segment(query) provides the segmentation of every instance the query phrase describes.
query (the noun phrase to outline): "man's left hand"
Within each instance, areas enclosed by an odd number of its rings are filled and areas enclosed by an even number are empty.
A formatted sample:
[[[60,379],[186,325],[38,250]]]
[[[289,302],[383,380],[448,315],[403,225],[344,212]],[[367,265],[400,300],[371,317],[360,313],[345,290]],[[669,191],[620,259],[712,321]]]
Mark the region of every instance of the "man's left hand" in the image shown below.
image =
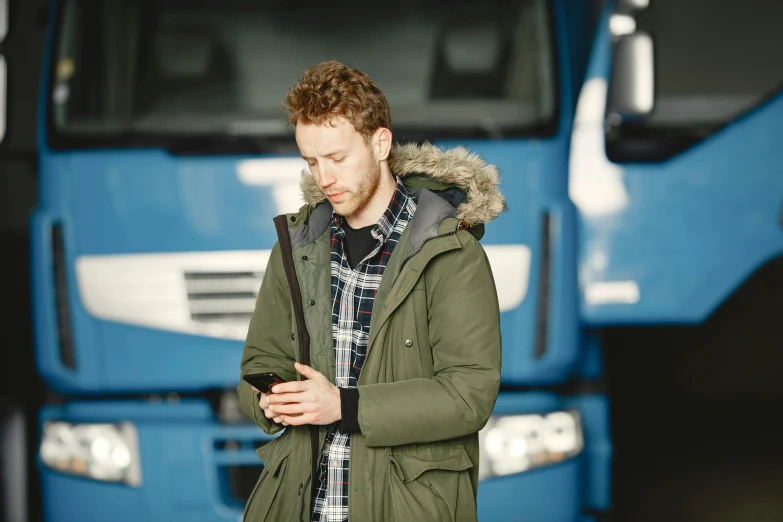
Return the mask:
[[[317,425],[328,425],[342,419],[339,389],[327,379],[324,375],[308,366],[295,363],[294,368],[308,380],[301,381],[292,381],[276,385],[272,388],[272,392],[267,397],[269,404],[269,409],[277,415],[281,415],[284,424],[295,426],[308,424]]]

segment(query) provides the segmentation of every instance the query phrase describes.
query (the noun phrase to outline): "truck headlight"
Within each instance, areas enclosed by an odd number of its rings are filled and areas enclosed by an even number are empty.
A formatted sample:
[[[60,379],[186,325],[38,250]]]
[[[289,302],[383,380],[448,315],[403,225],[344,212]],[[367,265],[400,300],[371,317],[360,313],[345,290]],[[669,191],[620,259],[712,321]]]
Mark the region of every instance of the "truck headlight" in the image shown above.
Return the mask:
[[[114,424],[76,424],[54,421],[44,422],[40,453],[41,459],[48,466],[58,471],[103,481],[122,482],[132,486],[140,486],[141,480],[137,433],[134,425],[130,423]]]
[[[555,412],[545,415],[526,415],[492,416],[479,434],[480,448],[480,458],[479,479],[520,473],[532,469],[558,463],[577,455],[582,451],[584,445],[580,419],[578,412]]]

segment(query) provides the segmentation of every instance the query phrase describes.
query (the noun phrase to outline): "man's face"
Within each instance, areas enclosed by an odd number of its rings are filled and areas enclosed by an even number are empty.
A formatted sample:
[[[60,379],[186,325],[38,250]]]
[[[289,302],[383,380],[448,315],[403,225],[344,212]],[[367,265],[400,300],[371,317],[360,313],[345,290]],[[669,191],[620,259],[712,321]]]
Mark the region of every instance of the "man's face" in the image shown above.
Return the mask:
[[[302,156],[308,163],[310,171],[315,178],[321,191],[329,200],[337,214],[348,217],[363,209],[376,193],[380,184],[381,174],[380,165],[372,151],[371,144],[367,144],[349,121],[341,118],[318,125],[308,124],[297,124],[295,133],[298,146]]]

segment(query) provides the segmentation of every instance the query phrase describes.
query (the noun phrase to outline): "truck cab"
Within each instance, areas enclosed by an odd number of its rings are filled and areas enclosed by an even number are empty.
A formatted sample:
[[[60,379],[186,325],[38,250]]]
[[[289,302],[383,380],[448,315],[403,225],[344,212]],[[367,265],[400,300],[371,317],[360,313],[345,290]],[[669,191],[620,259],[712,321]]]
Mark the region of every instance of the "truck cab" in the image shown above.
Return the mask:
[[[569,196],[578,208],[580,315],[584,335],[597,339],[604,363],[604,389],[611,408],[613,456],[612,513],[616,520],[651,521],[779,519],[783,510],[778,491],[781,461],[779,423],[764,421],[783,404],[780,376],[783,336],[780,319],[783,291],[783,154],[779,145],[783,121],[783,74],[777,65],[783,44],[780,32],[783,10],[778,2],[757,1],[740,4],[727,0],[656,0],[614,3],[601,18],[575,116],[569,163]]]

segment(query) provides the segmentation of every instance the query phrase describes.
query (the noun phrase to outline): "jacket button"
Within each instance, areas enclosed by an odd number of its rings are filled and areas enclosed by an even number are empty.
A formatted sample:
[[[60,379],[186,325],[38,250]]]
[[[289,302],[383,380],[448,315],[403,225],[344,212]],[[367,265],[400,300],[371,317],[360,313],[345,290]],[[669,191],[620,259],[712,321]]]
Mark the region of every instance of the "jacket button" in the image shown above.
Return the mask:
[[[296,334],[292,333],[291,338],[293,340],[295,340],[295,335]]]
[[[412,347],[413,345],[413,341],[409,339],[405,341],[405,346],[408,347]]]
[[[304,255],[306,256],[302,256],[302,261],[308,261],[308,256]]]
[[[313,306],[315,305],[315,300],[311,299],[309,302],[310,305]]]
[[[294,222],[296,221],[296,217],[295,216],[291,216],[290,219],[293,223]]]

